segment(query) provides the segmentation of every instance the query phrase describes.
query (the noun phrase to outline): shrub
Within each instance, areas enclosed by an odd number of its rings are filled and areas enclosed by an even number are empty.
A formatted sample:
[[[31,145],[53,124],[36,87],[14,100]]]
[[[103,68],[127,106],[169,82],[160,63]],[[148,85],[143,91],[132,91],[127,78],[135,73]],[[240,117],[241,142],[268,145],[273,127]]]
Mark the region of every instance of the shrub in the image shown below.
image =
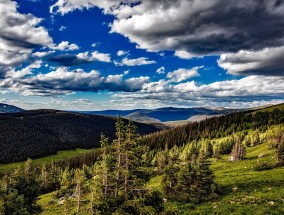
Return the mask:
[[[254,168],[255,171],[263,171],[273,169],[273,165],[270,164],[266,162],[262,162],[261,160],[258,160],[256,166]]]

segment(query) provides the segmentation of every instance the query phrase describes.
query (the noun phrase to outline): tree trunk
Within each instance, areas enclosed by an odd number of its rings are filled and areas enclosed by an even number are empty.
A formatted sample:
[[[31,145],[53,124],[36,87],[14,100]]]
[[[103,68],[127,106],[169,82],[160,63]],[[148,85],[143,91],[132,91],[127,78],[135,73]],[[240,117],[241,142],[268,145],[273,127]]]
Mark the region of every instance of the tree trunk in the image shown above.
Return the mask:
[[[125,173],[124,184],[125,200],[126,202],[128,198],[128,173],[129,165],[128,154],[124,155],[126,156],[126,160],[125,163],[126,161],[125,169]]]
[[[121,175],[119,174],[121,163],[121,147],[120,149],[121,145],[121,130],[119,129],[118,141],[117,146],[117,158],[116,173],[116,183],[115,194],[115,198],[119,197],[118,196],[119,176]]]
[[[91,213],[94,214],[93,203],[94,205],[94,193],[92,189],[91,194]]]
[[[80,209],[81,203],[80,205],[81,201],[81,185],[79,182],[77,185],[78,192],[77,190],[78,195],[77,193],[78,197],[77,195],[77,215],[80,215]]]

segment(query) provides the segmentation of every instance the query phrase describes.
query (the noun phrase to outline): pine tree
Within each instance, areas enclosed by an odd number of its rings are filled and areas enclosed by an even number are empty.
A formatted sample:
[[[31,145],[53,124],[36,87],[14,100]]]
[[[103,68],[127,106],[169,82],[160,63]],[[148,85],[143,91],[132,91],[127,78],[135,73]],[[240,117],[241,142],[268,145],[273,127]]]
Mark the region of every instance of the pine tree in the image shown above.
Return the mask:
[[[83,195],[83,183],[85,179],[85,176],[83,171],[79,169],[76,169],[75,172],[75,176],[76,188],[75,192],[77,199],[77,215],[79,215],[81,211],[81,199]]]
[[[219,145],[215,144],[213,147],[213,157],[215,160],[215,161],[220,158],[220,150]]]
[[[71,206],[71,201],[67,196],[64,200],[64,214],[67,215],[71,214],[70,210]]]
[[[246,152],[245,147],[242,143],[242,138],[240,136],[236,136],[235,138],[234,136],[235,144],[233,147],[231,154],[230,161],[234,161],[243,160],[245,157]]]
[[[214,182],[214,176],[212,172],[209,167],[210,166],[206,158],[208,156],[204,150],[200,150],[200,155],[192,155],[191,161],[186,161],[182,163],[178,163],[169,165],[165,168],[165,172],[162,183],[164,193],[168,199],[176,201],[185,202],[197,202],[206,200],[215,196],[215,192],[216,186]]]
[[[178,174],[180,170],[180,167],[176,165],[171,164],[166,167],[164,171],[164,176],[162,180],[162,187],[164,192],[167,197],[167,198],[171,199],[175,199],[177,195],[175,191],[175,188],[178,182]]]
[[[48,174],[47,170],[46,163],[43,163],[41,169],[40,182],[41,180],[41,187],[45,190],[47,189],[48,185]]]
[[[276,150],[275,151],[275,157],[277,164],[278,166],[279,164],[279,166],[284,164],[284,138],[277,146]]]
[[[142,156],[141,152],[142,148],[138,143],[139,143],[139,135],[136,134],[136,127],[131,120],[128,124],[125,128],[125,139],[122,145],[122,158],[121,162],[123,168],[122,175],[123,179],[122,177],[123,184],[120,185],[123,191],[124,201],[126,201],[130,198],[133,198],[133,194],[135,197],[135,193],[138,193],[144,190],[141,185],[143,184],[143,179],[138,176],[142,176],[144,175],[140,173],[144,171],[145,170],[141,168]]]
[[[1,189],[5,192],[3,193],[4,199],[3,197],[4,202],[5,214],[31,214],[38,213],[40,209],[36,201],[40,193],[40,185],[37,177],[32,177],[35,172],[32,166],[32,162],[29,158],[24,168],[25,169],[18,168],[12,173],[12,177],[8,180],[4,180],[4,185]]]
[[[31,168],[32,162],[32,160],[28,158],[26,162],[25,163],[25,174],[27,178],[29,178],[31,174],[31,170],[32,166]]]
[[[116,200],[118,198],[119,190],[119,185],[120,177],[122,169],[121,165],[122,149],[122,144],[124,141],[125,136],[124,125],[123,119],[119,117],[116,122],[116,139],[112,142],[114,142],[113,144],[116,150],[116,160],[115,175],[116,179],[115,192],[115,196]]]
[[[104,188],[104,193],[106,197],[108,193],[109,181],[109,173],[111,156],[109,152],[109,147],[108,138],[104,136],[106,135],[101,134],[101,142],[100,140],[102,153],[101,167],[101,171],[100,169],[102,176],[102,184]]]
[[[282,131],[278,131],[278,132],[274,134],[274,138],[273,139],[275,146],[275,159],[277,163],[278,166],[280,166],[284,164],[284,133]]]
[[[24,196],[19,194],[17,190],[13,188],[8,188],[4,196],[3,202],[3,207],[4,213],[2,214],[9,215],[19,214],[24,215],[28,215],[30,214],[27,207],[26,208]]]
[[[116,138],[113,142],[112,146],[109,146],[106,136],[101,135],[101,155],[100,160],[95,163],[94,168],[94,176],[92,180],[91,187],[92,198],[91,199],[91,210],[95,213],[100,213],[105,214],[112,213],[116,213],[120,214],[132,211],[141,212],[147,209],[154,211],[156,210],[151,206],[146,205],[144,201],[144,197],[149,191],[144,187],[145,182],[148,178],[148,170],[143,154],[148,151],[146,146],[141,145],[141,137],[136,134],[136,128],[131,120],[125,127],[123,122],[119,117],[116,123]]]
[[[96,163],[94,166],[94,175],[91,181],[90,187],[91,193],[91,205],[90,203],[92,213],[95,214],[103,214],[104,210],[104,204],[105,206],[107,202],[107,198],[111,198],[115,197],[109,194],[111,193],[107,193],[106,195],[104,188],[102,174],[101,169],[101,165],[100,163]]]
[[[1,197],[3,194],[1,192],[1,190],[0,190],[0,215],[5,215],[5,213],[4,202],[3,197]]]

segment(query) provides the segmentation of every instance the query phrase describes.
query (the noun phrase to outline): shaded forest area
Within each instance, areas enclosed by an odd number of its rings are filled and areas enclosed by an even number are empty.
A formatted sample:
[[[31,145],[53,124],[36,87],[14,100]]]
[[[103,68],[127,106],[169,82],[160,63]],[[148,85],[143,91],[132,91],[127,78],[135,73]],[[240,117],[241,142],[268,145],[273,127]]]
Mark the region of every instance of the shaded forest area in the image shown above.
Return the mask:
[[[115,131],[115,118],[96,115],[89,115],[52,110],[38,110],[34,111],[26,111],[18,113],[0,114],[0,146],[1,150],[0,159],[0,163],[10,163],[25,160],[28,158],[36,158],[54,154],[60,150],[68,150],[78,148],[90,148],[99,147],[100,136],[102,132],[107,135],[111,141],[114,137]],[[135,123],[138,129],[138,133],[143,135],[158,131],[159,129],[154,126],[140,123]]]

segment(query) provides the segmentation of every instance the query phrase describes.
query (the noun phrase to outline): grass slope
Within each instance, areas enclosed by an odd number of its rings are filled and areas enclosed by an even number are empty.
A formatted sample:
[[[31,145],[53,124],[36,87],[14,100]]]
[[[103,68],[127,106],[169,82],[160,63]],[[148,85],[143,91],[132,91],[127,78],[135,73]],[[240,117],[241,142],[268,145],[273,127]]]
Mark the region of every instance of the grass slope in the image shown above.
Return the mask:
[[[265,143],[257,146],[247,148],[247,153],[246,160],[237,162],[232,162],[228,161],[229,155],[225,155],[216,161],[212,159],[211,162],[211,167],[214,173],[216,181],[220,188],[221,193],[216,201],[206,202],[198,205],[177,203],[175,202],[167,202],[166,207],[176,208],[180,214],[253,214],[257,215],[268,214],[284,214],[284,167],[276,168],[270,170],[260,171],[255,171],[254,168],[257,162],[259,154],[263,154],[265,155],[261,158],[262,162],[274,163],[274,150],[269,148],[269,144]],[[38,202],[43,209],[42,215],[64,214],[64,206],[58,204],[58,199],[54,198],[55,192],[40,196]],[[161,183],[163,176],[152,177],[147,185],[148,189],[153,188],[161,189]],[[87,201],[82,207],[82,214],[88,214],[89,205]],[[73,199],[70,211],[75,211],[76,205],[75,201]]]
[[[34,159],[32,163],[33,163],[34,166],[40,166],[44,163],[51,163],[52,161],[55,162],[72,158],[77,156],[95,150],[93,149],[82,149],[78,148],[74,150],[69,150],[59,151],[54,155],[52,155],[41,158]],[[0,164],[0,172],[4,172],[13,170],[17,168],[19,166],[24,166],[26,161],[21,161],[23,162],[18,162],[7,164]]]
[[[57,200],[54,196],[56,192],[52,192],[41,196],[40,197],[38,201],[39,205],[41,205],[43,209],[43,210],[41,213],[41,215],[53,215],[72,214],[77,214],[75,213],[77,205],[76,199],[71,199],[67,209],[67,207],[63,205],[58,204],[58,198]],[[90,199],[90,196],[85,196],[87,197],[82,198],[81,208],[81,212],[80,215],[89,215],[91,214],[89,210],[89,208],[90,208],[88,199]],[[66,209],[67,210],[69,211],[67,213]]]
[[[219,186],[222,193],[219,198],[212,202],[203,203],[199,205],[185,204],[172,202],[168,202],[166,206],[177,208],[181,214],[252,214],[256,215],[271,214],[284,214],[284,167],[263,171],[255,171],[254,168],[257,162],[259,153],[265,153],[264,157],[261,158],[263,162],[269,162],[273,163],[274,159],[274,150],[268,150],[268,144],[262,144],[256,146],[247,148],[247,153],[246,160],[237,162],[232,162],[228,161],[228,155],[224,155],[218,161],[211,160],[212,164],[211,168],[214,173],[216,181]],[[161,189],[161,184],[162,176],[158,176],[151,179],[147,186],[150,187]]]
[[[259,110],[254,111],[254,113],[257,112],[262,111],[260,112],[265,112],[266,111],[271,112],[276,109],[283,110],[284,108],[284,103],[279,104],[275,105],[274,105],[258,109]]]

